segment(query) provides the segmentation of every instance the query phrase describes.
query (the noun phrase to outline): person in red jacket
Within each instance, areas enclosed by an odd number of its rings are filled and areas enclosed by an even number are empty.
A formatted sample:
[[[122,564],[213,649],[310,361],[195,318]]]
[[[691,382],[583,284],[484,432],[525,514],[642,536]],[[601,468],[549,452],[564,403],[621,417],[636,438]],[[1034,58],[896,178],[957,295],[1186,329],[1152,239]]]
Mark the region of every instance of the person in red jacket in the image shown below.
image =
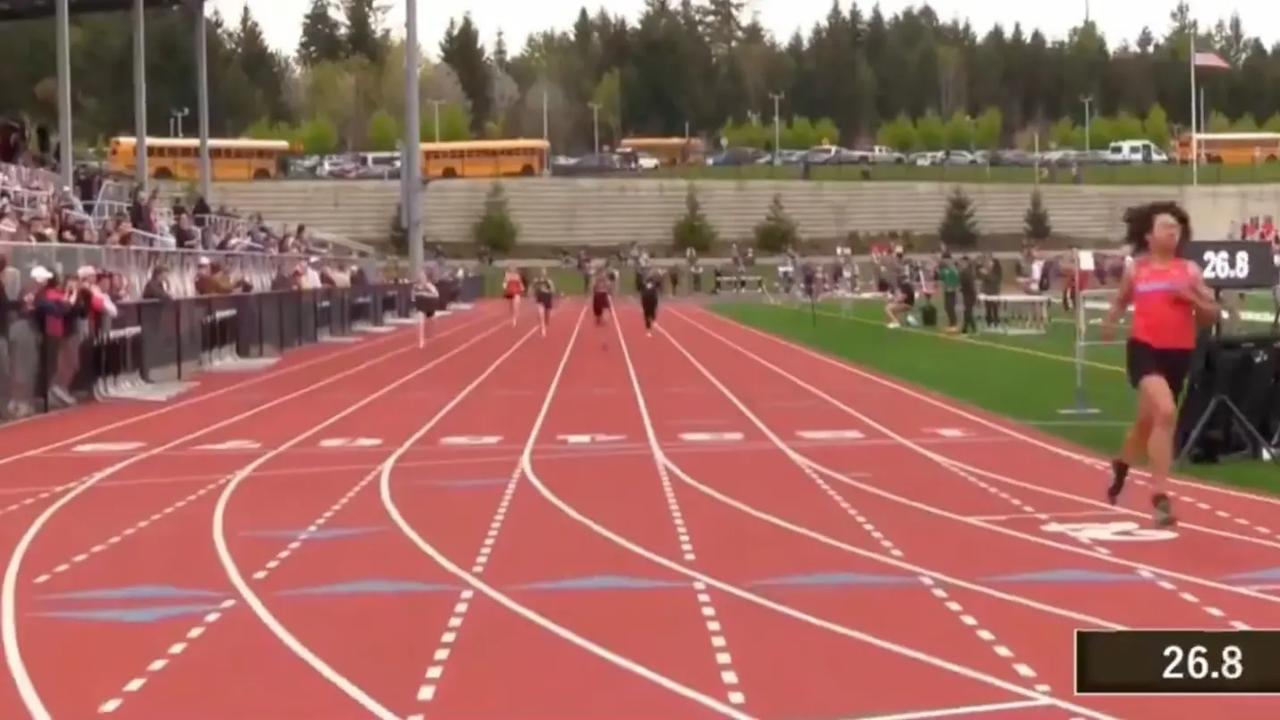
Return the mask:
[[[1178,400],[1183,388],[1197,340],[1198,324],[1212,324],[1221,312],[1195,263],[1179,256],[1182,245],[1192,238],[1188,214],[1174,202],[1160,202],[1129,209],[1126,213],[1127,241],[1133,248],[1135,259],[1122,278],[1121,286],[1104,325],[1104,338],[1110,339],[1116,325],[1129,306],[1133,307],[1132,329],[1127,345],[1127,375],[1138,396],[1137,416],[1128,431],[1120,455],[1112,461],[1113,478],[1107,493],[1110,502],[1115,505],[1131,466],[1145,454],[1150,465],[1154,521],[1159,527],[1176,524],[1165,485],[1173,458],[1173,444]]]

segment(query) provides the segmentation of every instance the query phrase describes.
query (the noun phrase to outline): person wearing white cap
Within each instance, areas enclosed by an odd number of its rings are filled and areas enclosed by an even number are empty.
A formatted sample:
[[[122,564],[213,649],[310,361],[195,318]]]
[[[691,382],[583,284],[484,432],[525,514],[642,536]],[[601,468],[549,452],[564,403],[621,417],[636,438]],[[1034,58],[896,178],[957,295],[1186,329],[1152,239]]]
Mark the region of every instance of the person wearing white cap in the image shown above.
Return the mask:
[[[37,264],[30,272],[30,278],[35,282],[41,285],[48,283],[55,276],[52,272],[43,266]]]

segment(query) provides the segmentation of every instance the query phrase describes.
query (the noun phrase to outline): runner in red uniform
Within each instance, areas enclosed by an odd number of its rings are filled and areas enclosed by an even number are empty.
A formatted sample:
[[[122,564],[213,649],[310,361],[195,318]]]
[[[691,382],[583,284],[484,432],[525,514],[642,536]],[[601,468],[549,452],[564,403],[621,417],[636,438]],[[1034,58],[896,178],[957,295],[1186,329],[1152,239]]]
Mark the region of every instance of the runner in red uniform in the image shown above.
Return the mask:
[[[1175,203],[1162,202],[1133,208],[1126,212],[1127,241],[1134,249],[1135,263],[1127,270],[1104,327],[1104,337],[1111,337],[1117,322],[1132,303],[1133,309],[1132,330],[1127,346],[1127,370],[1130,383],[1138,392],[1137,415],[1127,434],[1119,457],[1112,461],[1113,479],[1107,497],[1113,505],[1123,488],[1130,466],[1140,461],[1144,451],[1150,465],[1154,519],[1159,527],[1177,523],[1165,488],[1172,461],[1178,399],[1182,391],[1197,339],[1197,320],[1207,325],[1215,321],[1220,311],[1197,266],[1179,255],[1182,244],[1190,241],[1191,234],[1188,214]]]
[[[525,291],[524,283],[517,269],[513,268],[508,268],[504,274],[503,283],[503,293],[510,305],[511,319],[512,327],[516,326],[521,297]]]

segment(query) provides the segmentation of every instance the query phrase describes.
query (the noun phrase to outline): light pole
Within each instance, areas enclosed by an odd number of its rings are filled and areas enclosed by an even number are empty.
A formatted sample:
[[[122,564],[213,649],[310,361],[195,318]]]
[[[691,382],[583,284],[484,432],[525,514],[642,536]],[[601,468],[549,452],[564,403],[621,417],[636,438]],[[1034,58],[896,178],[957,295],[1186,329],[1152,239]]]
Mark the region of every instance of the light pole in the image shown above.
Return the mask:
[[[780,101],[785,98],[785,93],[769,93],[774,103],[774,141],[773,164],[776,166],[780,165]]]
[[[440,106],[446,102],[442,100],[428,99],[427,102],[433,106],[433,116],[434,142],[439,143],[440,141]]]
[[[1085,152],[1091,151],[1091,107],[1093,100],[1092,95],[1084,95],[1079,98],[1084,103],[1085,109]]]
[[[171,110],[171,117],[170,135],[180,138],[184,137],[183,132],[183,120],[189,113],[189,108],[185,107],[179,110]]]
[[[600,103],[591,102],[587,104],[592,109],[593,123],[593,132],[594,152],[599,155],[600,149],[599,134],[598,119],[599,111],[601,107]]]

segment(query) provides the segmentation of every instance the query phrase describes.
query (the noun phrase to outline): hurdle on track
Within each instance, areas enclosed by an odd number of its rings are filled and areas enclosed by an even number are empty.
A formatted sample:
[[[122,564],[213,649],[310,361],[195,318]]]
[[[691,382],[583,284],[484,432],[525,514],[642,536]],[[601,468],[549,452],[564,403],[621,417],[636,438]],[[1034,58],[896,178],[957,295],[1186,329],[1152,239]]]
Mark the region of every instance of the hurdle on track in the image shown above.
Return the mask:
[[[1078,291],[1075,304],[1074,321],[1073,363],[1074,367],[1074,406],[1058,410],[1061,415],[1095,415],[1100,413],[1100,409],[1089,406],[1085,387],[1084,370],[1090,348],[1106,346],[1123,345],[1125,340],[1103,340],[1101,334],[1105,314],[1109,309],[1118,291],[1114,289],[1099,288]],[[1075,265],[1077,277],[1095,270],[1092,251],[1075,251]],[[1076,288],[1080,285],[1077,279]]]
[[[1047,332],[1049,317],[1049,310],[1052,298],[1046,295],[1016,294],[1007,294],[989,295],[983,294],[978,297],[980,303],[996,302],[999,306],[1000,322],[994,326],[984,323],[983,331],[1008,335],[1042,335]]]

